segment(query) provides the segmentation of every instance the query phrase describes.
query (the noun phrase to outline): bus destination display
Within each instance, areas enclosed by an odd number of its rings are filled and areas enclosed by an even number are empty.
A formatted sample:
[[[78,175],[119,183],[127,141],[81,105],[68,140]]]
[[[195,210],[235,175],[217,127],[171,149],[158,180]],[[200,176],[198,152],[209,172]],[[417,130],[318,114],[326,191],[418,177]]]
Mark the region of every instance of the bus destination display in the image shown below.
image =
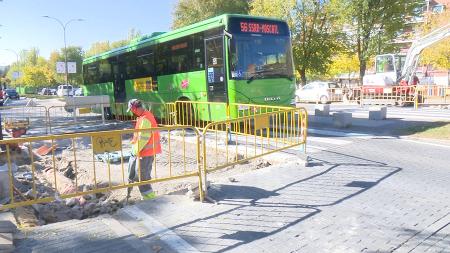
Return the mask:
[[[278,36],[289,36],[289,30],[286,23],[282,21],[271,20],[257,19],[251,18],[231,17],[229,24],[228,31],[233,34],[256,34]]]
[[[240,31],[244,33],[253,33],[272,34],[279,34],[278,24],[259,23],[253,22],[247,22],[243,21],[241,22],[240,23]]]

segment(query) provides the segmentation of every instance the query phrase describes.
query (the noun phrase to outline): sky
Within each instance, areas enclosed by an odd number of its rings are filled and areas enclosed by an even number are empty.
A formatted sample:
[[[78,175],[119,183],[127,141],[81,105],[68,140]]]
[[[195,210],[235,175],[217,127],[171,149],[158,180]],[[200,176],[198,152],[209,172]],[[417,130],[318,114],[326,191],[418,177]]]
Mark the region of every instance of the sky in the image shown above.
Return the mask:
[[[66,30],[67,46],[82,46],[84,50],[88,49],[92,43],[100,41],[115,41],[127,38],[129,30],[133,28],[139,31],[144,35],[154,32],[160,32],[169,31],[172,23],[172,13],[176,0],[2,0],[0,4],[0,66],[9,64],[16,61],[16,55],[12,52],[4,49],[9,49],[18,52],[34,47],[39,49],[40,55],[48,59],[51,52],[64,47],[63,29],[56,21],[42,17],[46,15],[57,18],[64,23],[72,19],[85,19],[80,22],[76,21],[69,24]]]

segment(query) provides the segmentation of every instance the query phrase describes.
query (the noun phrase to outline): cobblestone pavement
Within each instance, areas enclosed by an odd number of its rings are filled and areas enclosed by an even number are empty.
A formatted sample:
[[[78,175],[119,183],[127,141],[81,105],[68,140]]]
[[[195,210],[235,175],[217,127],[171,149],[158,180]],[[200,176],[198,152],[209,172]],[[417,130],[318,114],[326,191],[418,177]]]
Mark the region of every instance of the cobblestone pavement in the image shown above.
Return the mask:
[[[218,201],[218,205],[188,201],[184,196],[166,196],[123,209],[111,218],[117,222],[137,239],[146,245],[149,252],[361,252],[450,252],[450,147],[413,143],[393,138],[373,137],[323,137],[310,138],[312,165],[304,168],[293,155],[284,154],[286,162],[283,166],[273,166],[234,176],[237,182],[222,181],[213,183],[209,191],[209,196]]]

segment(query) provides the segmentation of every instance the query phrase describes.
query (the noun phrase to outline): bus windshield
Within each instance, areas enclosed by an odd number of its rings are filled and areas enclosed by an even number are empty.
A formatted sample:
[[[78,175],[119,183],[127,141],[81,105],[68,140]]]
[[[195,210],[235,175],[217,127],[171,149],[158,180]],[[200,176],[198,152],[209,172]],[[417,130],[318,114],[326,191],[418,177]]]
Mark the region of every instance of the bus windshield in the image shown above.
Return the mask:
[[[277,78],[293,78],[293,69],[291,53],[291,46],[289,36],[277,36],[254,34],[241,34],[237,35],[233,35],[233,39],[231,40],[230,57],[231,78],[245,80],[254,79]]]

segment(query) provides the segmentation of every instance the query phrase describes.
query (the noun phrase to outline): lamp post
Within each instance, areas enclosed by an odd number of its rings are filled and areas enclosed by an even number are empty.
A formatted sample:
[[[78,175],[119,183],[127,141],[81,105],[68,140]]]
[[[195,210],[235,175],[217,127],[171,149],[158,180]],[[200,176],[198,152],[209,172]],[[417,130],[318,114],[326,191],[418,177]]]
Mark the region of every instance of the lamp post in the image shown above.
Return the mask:
[[[52,19],[54,20],[60,24],[63,30],[64,36],[64,45],[65,53],[64,51],[65,65],[65,80],[66,86],[68,83],[68,74],[67,57],[67,53],[66,34],[66,29],[69,23],[73,22],[74,21],[85,21],[82,19],[72,19],[64,23],[60,20],[54,17],[48,16],[47,15],[42,17]]]
[[[20,69],[19,62],[19,56],[17,52],[15,50],[11,49],[3,49],[3,50],[11,52],[14,54],[15,54],[16,58],[16,60],[17,68]],[[17,84],[17,78],[19,77],[16,77],[16,86]],[[19,85],[19,93],[20,91],[20,83]]]

